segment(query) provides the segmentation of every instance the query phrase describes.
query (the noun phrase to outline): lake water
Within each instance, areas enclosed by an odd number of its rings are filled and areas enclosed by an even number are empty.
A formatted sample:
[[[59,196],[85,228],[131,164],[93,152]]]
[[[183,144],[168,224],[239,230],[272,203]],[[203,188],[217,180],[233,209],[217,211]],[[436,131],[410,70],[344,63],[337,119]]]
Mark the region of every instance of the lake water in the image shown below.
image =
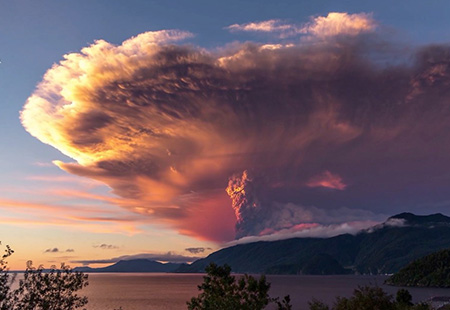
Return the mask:
[[[83,289],[82,293],[89,298],[88,310],[112,310],[121,306],[124,310],[178,310],[187,309],[186,301],[199,294],[197,287],[203,280],[203,274],[163,274],[145,273],[140,274],[132,273],[112,273],[108,274],[89,274],[89,286]],[[268,280],[271,284],[270,296],[274,297],[279,296],[290,295],[295,310],[308,309],[307,304],[313,297],[331,304],[336,296],[350,296],[355,288],[359,285],[378,285],[393,295],[399,288],[383,285],[386,276],[361,276],[347,275],[345,276],[267,276]],[[414,301],[422,301],[434,296],[450,295],[450,289],[408,288],[413,297]]]

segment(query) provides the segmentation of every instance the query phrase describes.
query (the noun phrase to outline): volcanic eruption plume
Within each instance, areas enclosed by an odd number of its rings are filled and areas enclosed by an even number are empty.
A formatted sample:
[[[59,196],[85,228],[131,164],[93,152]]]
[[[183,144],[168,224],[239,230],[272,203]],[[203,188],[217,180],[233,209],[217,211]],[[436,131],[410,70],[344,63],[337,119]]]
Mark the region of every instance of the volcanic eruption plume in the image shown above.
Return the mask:
[[[69,173],[102,181],[119,197],[117,204],[152,221],[174,228],[184,234],[216,241],[226,241],[236,237],[266,234],[288,229],[302,229],[302,225],[337,224],[376,218],[400,206],[411,211],[443,201],[450,185],[450,91],[450,46],[439,45],[405,49],[386,37],[369,14],[334,13],[313,19],[305,25],[291,28],[280,22],[232,27],[233,31],[272,31],[290,40],[275,44],[243,43],[212,50],[176,43],[193,35],[187,32],[170,30],[143,33],[116,46],[101,39],[77,53],[66,54],[63,60],[49,69],[21,112],[21,123],[30,134],[72,158],[72,162],[55,161],[56,165]]]

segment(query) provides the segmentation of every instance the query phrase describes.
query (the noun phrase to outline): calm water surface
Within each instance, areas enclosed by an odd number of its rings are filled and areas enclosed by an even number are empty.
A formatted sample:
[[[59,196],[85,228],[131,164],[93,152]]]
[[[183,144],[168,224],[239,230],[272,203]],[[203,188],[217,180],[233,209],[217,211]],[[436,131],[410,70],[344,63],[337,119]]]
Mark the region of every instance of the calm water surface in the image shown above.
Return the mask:
[[[203,281],[203,274],[154,274],[144,273],[140,274],[120,273],[112,273],[110,274],[89,274],[89,286],[82,291],[89,299],[88,310],[112,310],[121,306],[124,310],[176,310],[187,309],[186,301],[198,294],[197,286]],[[398,288],[383,285],[386,276],[350,276],[268,276],[268,280],[271,284],[270,296],[279,296],[290,295],[295,310],[308,309],[307,304],[313,297],[328,303],[332,302],[335,296],[350,296],[355,288],[359,285],[380,285],[388,292],[394,295]],[[425,300],[433,296],[450,295],[450,289],[408,288],[415,301]]]

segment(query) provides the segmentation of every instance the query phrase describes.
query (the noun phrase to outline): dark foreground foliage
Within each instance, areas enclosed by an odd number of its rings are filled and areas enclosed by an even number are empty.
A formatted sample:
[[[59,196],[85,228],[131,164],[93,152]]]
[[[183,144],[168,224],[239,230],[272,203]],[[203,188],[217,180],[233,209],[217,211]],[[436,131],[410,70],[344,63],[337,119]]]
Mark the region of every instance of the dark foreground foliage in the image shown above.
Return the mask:
[[[382,288],[375,286],[362,286],[354,290],[353,296],[348,298],[344,297],[337,297],[332,307],[330,307],[322,302],[317,300],[312,300],[309,304],[309,309],[312,310],[432,310],[431,306],[425,303],[413,304],[412,301],[412,297],[408,291],[404,289],[400,289],[397,293],[395,300],[394,300],[392,295],[387,294]]]
[[[8,272],[7,258],[13,254],[13,250],[7,245],[0,259],[0,310],[74,310],[84,307],[88,302],[87,298],[76,294],[77,291],[88,285],[88,276],[80,272],[76,272],[64,265],[57,269],[44,270],[42,266],[34,268],[30,260],[27,264],[27,268],[16,289],[11,288],[15,280],[15,275]],[[271,304],[275,306],[277,310],[292,310],[289,295],[282,299],[269,297],[270,284],[263,275],[258,279],[248,275],[237,278],[231,275],[231,268],[226,265],[222,267],[212,263],[206,267],[207,274],[204,278],[204,282],[198,287],[201,292],[197,297],[193,297],[187,304],[189,310],[262,310]],[[398,291],[395,299],[379,287],[362,286],[355,290],[351,297],[337,297],[331,308],[319,300],[312,300],[309,304],[309,310],[432,310],[430,305],[422,303],[413,305],[410,293],[403,288]]]
[[[246,274],[238,279],[231,275],[231,268],[227,265],[221,266],[211,263],[206,268],[207,275],[204,278],[204,282],[198,287],[201,292],[197,297],[193,297],[187,304],[189,310],[258,310],[265,309],[271,302],[276,305],[278,310],[288,310],[292,309],[289,296],[284,297],[281,301],[277,298],[271,298],[268,293],[270,289],[270,283],[267,282],[265,276],[261,276],[258,280]]]
[[[269,295],[270,284],[263,275],[258,279],[248,275],[244,275],[238,279],[231,275],[231,267],[225,265],[221,267],[212,262],[206,269],[207,274],[202,284],[197,287],[201,292],[197,297],[193,297],[187,304],[189,310],[257,310],[266,309],[267,306],[272,305],[271,309],[286,310],[293,310],[289,295],[282,300],[278,298],[271,298]],[[314,299],[309,302],[309,310],[432,310],[431,306],[425,303],[412,304],[412,295],[405,289],[398,290],[395,300],[392,295],[385,292],[381,287],[375,286],[362,286],[355,289],[352,297],[337,297],[335,301],[331,307],[320,301]]]
[[[27,262],[27,267],[23,279],[19,280],[19,284],[17,289],[12,289],[11,287],[15,280],[15,275],[8,272],[7,263],[6,259],[14,253],[7,245],[5,252],[0,261],[0,310],[73,310],[81,308],[87,304],[87,297],[83,297],[76,294],[77,291],[88,285],[88,276],[80,272],[75,272],[63,264],[59,269],[53,267],[49,270],[44,270],[42,266],[37,268],[33,267],[31,261]]]

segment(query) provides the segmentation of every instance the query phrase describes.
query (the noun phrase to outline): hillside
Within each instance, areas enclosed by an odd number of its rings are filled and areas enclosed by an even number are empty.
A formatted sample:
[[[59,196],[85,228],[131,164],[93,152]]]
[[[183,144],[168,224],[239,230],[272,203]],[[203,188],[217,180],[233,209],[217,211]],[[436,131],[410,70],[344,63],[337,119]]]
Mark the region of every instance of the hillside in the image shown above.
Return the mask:
[[[75,271],[79,271],[93,273],[119,272],[172,272],[181,266],[179,265],[181,264],[167,263],[164,264],[156,261],[145,259],[136,259],[132,260],[122,260],[112,265],[106,267],[98,268],[82,267],[78,267],[74,268]]]
[[[296,238],[276,241],[241,244],[220,250],[211,254],[207,257],[196,261],[190,265],[182,265],[176,272],[203,272],[205,267],[211,262],[230,265],[235,272],[242,273],[305,274],[343,274],[347,273],[376,274],[387,274],[395,272],[414,260],[436,251],[450,247],[450,218],[441,214],[435,214],[427,216],[418,216],[411,213],[402,213],[389,218],[385,223],[355,235],[342,235],[330,238]]]
[[[431,287],[437,287],[450,288],[450,249],[446,249],[438,252],[433,253],[424,257],[414,261],[386,280],[387,284],[398,286],[408,286]]]

